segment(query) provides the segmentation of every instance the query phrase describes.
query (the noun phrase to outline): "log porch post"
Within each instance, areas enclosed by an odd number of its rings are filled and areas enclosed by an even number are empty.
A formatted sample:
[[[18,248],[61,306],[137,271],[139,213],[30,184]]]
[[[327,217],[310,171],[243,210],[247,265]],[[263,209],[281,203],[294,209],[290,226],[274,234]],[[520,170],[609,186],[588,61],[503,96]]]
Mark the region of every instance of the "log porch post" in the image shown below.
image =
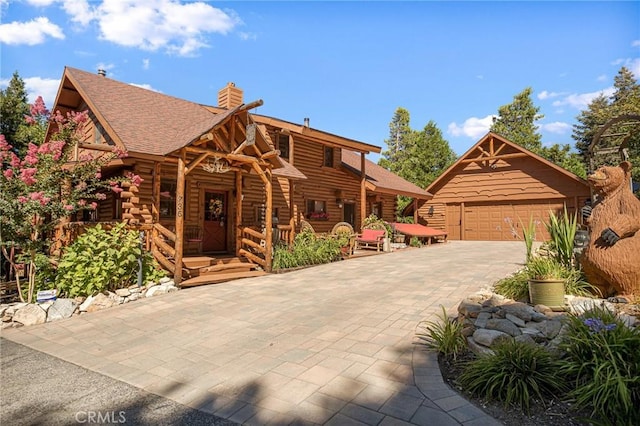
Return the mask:
[[[186,149],[182,149],[178,161],[178,169],[176,195],[176,212],[175,231],[176,235],[175,248],[175,264],[174,281],[178,286],[182,279],[183,250],[184,242],[184,205],[185,185]]]
[[[241,243],[242,237],[242,231],[241,227],[242,223],[242,201],[243,196],[242,179],[242,174],[240,171],[236,171],[235,174],[236,203],[235,228],[235,237],[236,245],[235,250],[236,256],[240,256]]]
[[[365,158],[365,154],[361,152],[361,165],[360,169],[361,173],[360,192],[360,214],[361,218],[360,225],[360,229],[362,229],[362,226],[366,217],[366,185]]]
[[[273,252],[273,227],[272,218],[273,214],[272,185],[272,179],[270,171],[265,172],[265,185],[266,199],[265,224],[266,248],[267,250],[265,254],[267,270],[267,272],[271,272]]]
[[[161,178],[161,162],[155,162],[154,165],[153,179],[152,196],[152,221],[157,224],[160,220],[159,211],[160,213],[160,200]]]

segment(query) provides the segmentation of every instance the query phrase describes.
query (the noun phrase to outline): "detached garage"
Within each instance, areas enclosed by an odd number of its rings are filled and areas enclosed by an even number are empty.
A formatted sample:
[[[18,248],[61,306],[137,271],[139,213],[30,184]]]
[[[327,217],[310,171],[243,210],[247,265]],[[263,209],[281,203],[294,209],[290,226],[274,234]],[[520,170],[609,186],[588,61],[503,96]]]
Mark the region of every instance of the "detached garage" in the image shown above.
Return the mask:
[[[468,240],[510,240],[522,238],[522,224],[527,225],[531,217],[536,223],[537,241],[549,238],[543,223],[547,221],[550,213],[562,212],[565,205],[571,214],[581,207],[590,196],[590,190],[587,182],[574,174],[517,145],[494,133],[488,133],[459,159],[425,190],[434,195],[433,199],[420,205],[415,215],[418,223],[446,231],[449,239]]]

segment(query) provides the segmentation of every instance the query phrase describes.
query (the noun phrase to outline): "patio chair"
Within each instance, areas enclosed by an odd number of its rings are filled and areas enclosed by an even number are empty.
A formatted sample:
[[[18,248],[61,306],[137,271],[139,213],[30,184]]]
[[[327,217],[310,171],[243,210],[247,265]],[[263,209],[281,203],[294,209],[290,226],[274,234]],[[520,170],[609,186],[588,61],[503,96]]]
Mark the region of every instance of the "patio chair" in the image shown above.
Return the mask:
[[[347,256],[353,255],[355,249],[356,239],[356,235],[352,225],[347,222],[338,222],[332,229],[330,234],[332,238],[347,237],[348,239],[348,246],[346,246],[346,253],[343,253]]]
[[[202,226],[196,225],[186,225],[184,232],[184,249],[185,253],[202,253],[203,231]],[[191,249],[195,246],[195,250]]]
[[[384,247],[384,240],[387,236],[387,232],[385,228],[379,229],[373,229],[374,227],[369,228],[363,228],[361,234],[357,234],[355,240],[355,249],[371,249],[375,248],[379,253]]]

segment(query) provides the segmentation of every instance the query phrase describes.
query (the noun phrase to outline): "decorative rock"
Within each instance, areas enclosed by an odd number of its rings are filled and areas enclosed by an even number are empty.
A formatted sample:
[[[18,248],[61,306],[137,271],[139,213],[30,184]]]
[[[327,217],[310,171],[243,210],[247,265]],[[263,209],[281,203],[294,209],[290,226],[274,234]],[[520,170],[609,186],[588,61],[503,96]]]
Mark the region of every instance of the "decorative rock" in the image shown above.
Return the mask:
[[[12,316],[14,315],[16,311],[28,305],[28,304],[23,302],[19,302],[11,305],[5,310],[5,314]]]
[[[487,324],[487,322],[492,316],[490,313],[486,312],[480,312],[474,324],[476,326],[474,327],[482,328],[486,328]]]
[[[483,346],[488,347],[492,347],[501,342],[506,341],[512,339],[511,336],[503,332],[496,330],[483,329],[479,329],[474,332],[472,337],[475,342]]]
[[[483,307],[497,307],[502,305],[509,299],[507,299],[503,296],[496,294],[492,294],[494,295],[491,295],[489,299],[488,299],[483,302],[481,302]]]
[[[49,309],[47,313],[47,322],[63,319],[71,317],[76,307],[74,300],[70,299],[62,298],[64,299],[57,299],[52,305]]]
[[[486,355],[493,355],[494,351],[484,346],[479,345],[472,337],[467,337],[467,343],[470,350],[474,353],[479,356]]]
[[[128,297],[131,293],[131,291],[130,290],[126,288],[121,288],[123,289],[117,289],[115,292],[116,295],[120,297]]]
[[[175,292],[179,290],[179,288],[174,285],[171,285],[167,287],[167,292],[170,293]]]
[[[478,303],[470,299],[466,299],[459,303],[458,312],[463,315],[472,318],[477,318],[483,307]]]
[[[82,312],[86,312],[88,307],[91,305],[94,299],[94,296],[90,295],[83,301],[81,303],[79,307],[79,311]],[[79,298],[76,298],[76,302],[78,299]]]
[[[514,337],[522,334],[519,328],[514,323],[507,319],[489,319],[486,324],[486,329],[491,330],[496,330],[507,334]]]
[[[505,318],[514,324],[519,327],[524,327],[525,325],[525,321],[524,321],[520,318],[508,313],[507,313]]]
[[[533,337],[528,334],[523,334],[518,336],[517,336],[514,338],[516,342],[521,343],[536,345],[536,342]]]
[[[462,335],[467,338],[472,336],[476,329],[476,327],[472,325],[469,324],[464,326],[461,332]]]
[[[533,313],[535,312],[532,307],[524,303],[518,302],[513,302],[499,306],[506,316],[506,314],[510,314],[519,318],[526,322],[527,321],[531,321]]]
[[[47,314],[39,305],[35,304],[28,304],[15,312],[13,315],[13,322],[17,322],[22,324],[26,326],[41,324],[46,321]]]
[[[162,285],[158,285],[150,288],[149,288],[145,294],[145,297],[151,297],[158,294],[163,294],[167,293],[167,287],[166,287]]]
[[[92,303],[87,307],[86,312],[93,312],[112,307],[116,302],[110,297],[102,293],[100,293],[94,297]]]
[[[171,282],[169,281],[174,281],[169,277],[164,277],[159,280],[160,285],[161,284],[165,284]]]
[[[131,286],[133,287],[129,287],[128,291],[129,290],[131,294],[140,293],[141,293],[142,289],[141,287],[135,286]]]
[[[139,299],[141,297],[141,293],[132,293],[127,299],[130,301],[134,301]]]

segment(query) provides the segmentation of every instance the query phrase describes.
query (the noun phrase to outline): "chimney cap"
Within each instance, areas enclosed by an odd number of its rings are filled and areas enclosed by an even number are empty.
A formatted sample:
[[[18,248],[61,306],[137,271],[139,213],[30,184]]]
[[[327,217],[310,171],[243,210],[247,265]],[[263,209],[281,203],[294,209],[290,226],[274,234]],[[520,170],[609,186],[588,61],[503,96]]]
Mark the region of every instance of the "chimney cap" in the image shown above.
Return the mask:
[[[310,119],[307,117],[305,117],[304,120],[304,126],[308,128],[310,125]]]
[[[97,70],[97,74],[104,77],[105,75],[106,77],[106,70],[101,68]]]

